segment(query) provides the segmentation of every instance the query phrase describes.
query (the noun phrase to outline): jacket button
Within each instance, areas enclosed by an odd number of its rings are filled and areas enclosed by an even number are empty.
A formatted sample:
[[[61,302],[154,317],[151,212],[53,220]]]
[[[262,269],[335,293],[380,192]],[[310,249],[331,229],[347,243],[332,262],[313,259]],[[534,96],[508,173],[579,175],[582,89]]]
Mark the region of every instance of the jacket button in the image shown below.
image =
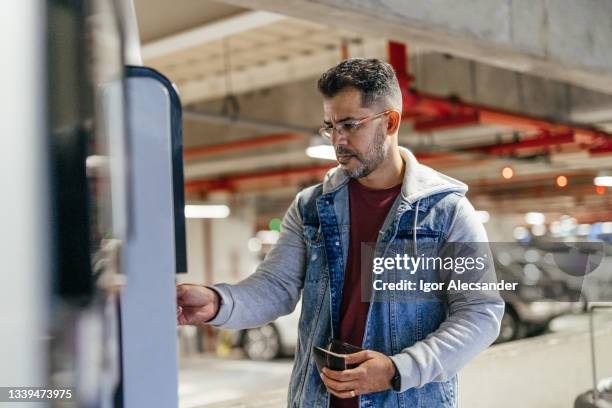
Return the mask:
[[[337,240],[335,243],[336,246],[339,246],[340,244],[339,240],[338,242]]]

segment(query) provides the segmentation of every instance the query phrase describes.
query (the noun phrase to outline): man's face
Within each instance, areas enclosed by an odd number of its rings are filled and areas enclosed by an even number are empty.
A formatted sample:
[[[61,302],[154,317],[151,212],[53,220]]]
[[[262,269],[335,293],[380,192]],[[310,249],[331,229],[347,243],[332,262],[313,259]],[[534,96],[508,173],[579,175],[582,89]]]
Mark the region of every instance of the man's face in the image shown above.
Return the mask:
[[[367,121],[349,134],[333,131],[332,140],[338,162],[349,177],[358,178],[367,176],[381,164],[386,156],[388,148],[386,133],[386,116]],[[374,105],[370,107],[361,107],[361,92],[353,88],[347,88],[331,98],[324,99],[324,121],[326,126],[331,126],[343,122],[353,122],[377,113],[383,110],[378,108]]]

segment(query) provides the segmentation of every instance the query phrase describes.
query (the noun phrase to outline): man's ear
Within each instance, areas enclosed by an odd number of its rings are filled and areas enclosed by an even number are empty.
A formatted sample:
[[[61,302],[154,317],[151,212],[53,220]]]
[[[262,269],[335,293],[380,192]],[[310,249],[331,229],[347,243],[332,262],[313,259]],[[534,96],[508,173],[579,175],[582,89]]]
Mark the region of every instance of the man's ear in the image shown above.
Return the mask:
[[[392,135],[390,134],[395,134],[398,130],[401,120],[401,115],[398,111],[393,111],[388,114],[387,127],[387,134]]]

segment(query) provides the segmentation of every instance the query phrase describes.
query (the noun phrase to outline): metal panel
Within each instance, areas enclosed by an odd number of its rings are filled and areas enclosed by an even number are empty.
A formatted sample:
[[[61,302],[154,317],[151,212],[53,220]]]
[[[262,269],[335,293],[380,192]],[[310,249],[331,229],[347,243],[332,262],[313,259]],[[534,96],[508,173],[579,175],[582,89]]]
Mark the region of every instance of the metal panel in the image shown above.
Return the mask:
[[[127,285],[121,297],[122,305],[122,338],[124,405],[128,407],[178,407],[178,381],[175,303],[175,246],[172,150],[172,137],[173,117],[171,97],[166,86],[155,77],[135,77],[133,71],[127,81],[127,99],[129,110],[131,205],[132,235],[125,248],[124,269],[127,276]]]
[[[0,275],[0,323],[0,383],[4,386],[40,386],[46,384],[46,323],[49,303],[48,292],[48,278],[50,274],[48,185],[46,181],[47,163],[45,144],[45,100],[43,32],[45,14],[41,2],[29,0],[16,2],[3,11],[3,23],[0,27],[0,47],[3,51],[3,58],[0,67],[0,85],[3,90],[3,97],[0,103],[1,128],[3,136],[0,140],[0,185],[2,189],[0,208],[2,271]]]

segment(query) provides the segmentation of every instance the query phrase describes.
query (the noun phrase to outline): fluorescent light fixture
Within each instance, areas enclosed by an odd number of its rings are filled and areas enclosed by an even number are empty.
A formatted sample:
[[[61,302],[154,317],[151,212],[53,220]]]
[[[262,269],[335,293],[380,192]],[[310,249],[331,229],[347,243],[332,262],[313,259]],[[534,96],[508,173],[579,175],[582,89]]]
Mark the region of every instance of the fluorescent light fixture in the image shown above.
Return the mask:
[[[336,155],[333,146],[329,145],[317,145],[315,146],[309,146],[306,150],[306,154],[310,157],[319,159],[332,160],[336,160]]]
[[[306,148],[306,154],[310,157],[318,159],[329,160],[337,160],[334,148],[331,144],[330,141],[315,133],[310,139],[309,147]]]
[[[483,224],[488,222],[490,219],[490,215],[488,211],[477,211],[477,215],[480,220]]]
[[[594,178],[594,184],[595,186],[608,187],[612,187],[612,176],[598,176]]]
[[[537,225],[544,224],[545,220],[545,216],[543,213],[537,212],[529,212],[525,214],[525,221],[529,224],[533,225]]]
[[[224,205],[185,205],[185,218],[203,218],[207,219],[212,218],[227,218],[230,214],[230,210],[228,206]]]

